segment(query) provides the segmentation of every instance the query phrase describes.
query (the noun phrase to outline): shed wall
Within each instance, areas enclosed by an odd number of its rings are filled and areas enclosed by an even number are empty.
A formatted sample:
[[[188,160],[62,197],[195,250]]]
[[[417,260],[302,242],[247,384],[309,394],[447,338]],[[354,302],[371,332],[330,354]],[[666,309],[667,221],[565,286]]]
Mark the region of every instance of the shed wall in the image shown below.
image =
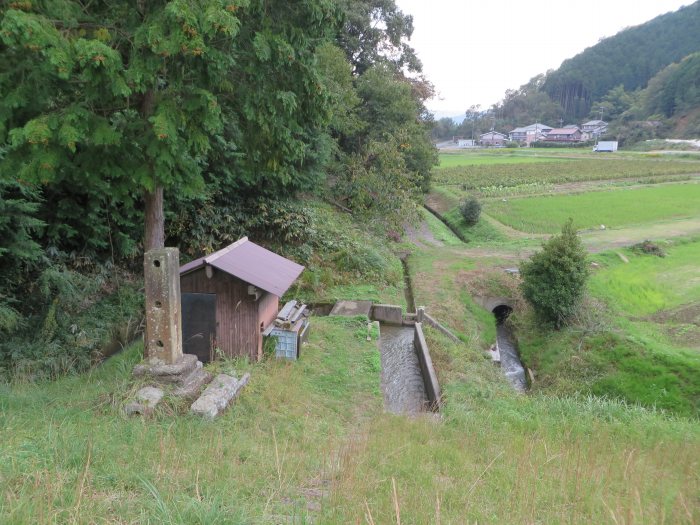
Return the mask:
[[[255,362],[258,358],[258,352],[261,347],[261,337],[258,318],[258,304],[254,296],[248,295],[248,284],[236,278],[213,268],[213,277],[207,278],[204,267],[181,277],[181,293],[209,293],[216,294],[216,344],[228,357],[247,356]]]

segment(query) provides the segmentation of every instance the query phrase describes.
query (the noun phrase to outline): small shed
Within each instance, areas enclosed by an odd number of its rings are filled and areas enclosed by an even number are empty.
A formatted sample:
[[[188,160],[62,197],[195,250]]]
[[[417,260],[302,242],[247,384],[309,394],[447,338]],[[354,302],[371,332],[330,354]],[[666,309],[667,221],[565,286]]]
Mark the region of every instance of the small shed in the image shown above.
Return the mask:
[[[219,353],[231,357],[246,356],[255,362],[262,356],[263,332],[276,319],[279,308],[279,299],[289,288],[303,271],[304,267],[256,244],[245,237],[219,251],[181,266],[180,275],[182,306],[183,352],[197,355],[201,361],[208,362]]]

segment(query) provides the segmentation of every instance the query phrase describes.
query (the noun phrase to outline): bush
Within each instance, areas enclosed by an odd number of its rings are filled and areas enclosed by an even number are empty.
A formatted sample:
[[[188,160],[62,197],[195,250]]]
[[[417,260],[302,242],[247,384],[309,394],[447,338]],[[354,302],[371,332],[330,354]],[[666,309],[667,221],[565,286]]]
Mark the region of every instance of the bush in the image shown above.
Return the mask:
[[[460,203],[460,211],[462,216],[467,224],[471,226],[476,224],[479,221],[481,209],[481,205],[478,200],[474,197],[469,197]]]
[[[520,273],[522,278],[521,287],[523,294],[540,318],[546,322],[553,323],[556,328],[563,326],[576,311],[583,296],[588,273],[586,254],[573,226],[573,221],[570,219],[562,228],[561,234],[553,237],[544,245],[542,250],[534,254],[531,258],[520,265]]]
[[[642,242],[634,245],[630,248],[634,251],[645,254],[654,255],[662,258],[666,256],[665,252],[656,244],[649,240],[646,240]]]

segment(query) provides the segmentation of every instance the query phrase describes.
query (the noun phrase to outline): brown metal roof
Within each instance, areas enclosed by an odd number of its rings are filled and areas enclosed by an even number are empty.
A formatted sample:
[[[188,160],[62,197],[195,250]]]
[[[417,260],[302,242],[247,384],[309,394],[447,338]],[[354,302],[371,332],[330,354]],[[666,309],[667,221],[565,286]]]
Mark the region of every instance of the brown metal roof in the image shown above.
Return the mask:
[[[560,135],[573,134],[580,131],[578,128],[555,128],[548,132],[548,135]]]
[[[256,244],[244,237],[234,243],[208,256],[197,259],[180,267],[180,276],[208,265],[218,269],[277,296],[282,296],[302,272],[304,267]]]

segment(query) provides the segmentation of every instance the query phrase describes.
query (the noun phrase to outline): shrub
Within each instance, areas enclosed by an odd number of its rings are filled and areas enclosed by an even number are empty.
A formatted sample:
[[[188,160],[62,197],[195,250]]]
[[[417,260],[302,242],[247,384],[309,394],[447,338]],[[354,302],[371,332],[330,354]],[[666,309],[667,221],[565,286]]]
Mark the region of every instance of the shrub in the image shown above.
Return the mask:
[[[471,226],[476,224],[479,220],[481,211],[481,205],[478,200],[474,197],[469,197],[461,202],[460,207],[460,211],[462,216],[467,224]]]
[[[586,260],[586,253],[574,229],[572,218],[562,228],[561,234],[553,237],[543,245],[543,249],[532,256],[529,261],[523,262],[520,266],[520,273],[522,278],[521,287],[523,294],[540,318],[546,322],[553,323],[556,328],[563,326],[576,311],[583,296],[588,272]]]
[[[632,250],[641,253],[645,254],[654,255],[662,258],[666,256],[665,252],[656,244],[649,240],[646,240],[642,242],[632,246]]]

